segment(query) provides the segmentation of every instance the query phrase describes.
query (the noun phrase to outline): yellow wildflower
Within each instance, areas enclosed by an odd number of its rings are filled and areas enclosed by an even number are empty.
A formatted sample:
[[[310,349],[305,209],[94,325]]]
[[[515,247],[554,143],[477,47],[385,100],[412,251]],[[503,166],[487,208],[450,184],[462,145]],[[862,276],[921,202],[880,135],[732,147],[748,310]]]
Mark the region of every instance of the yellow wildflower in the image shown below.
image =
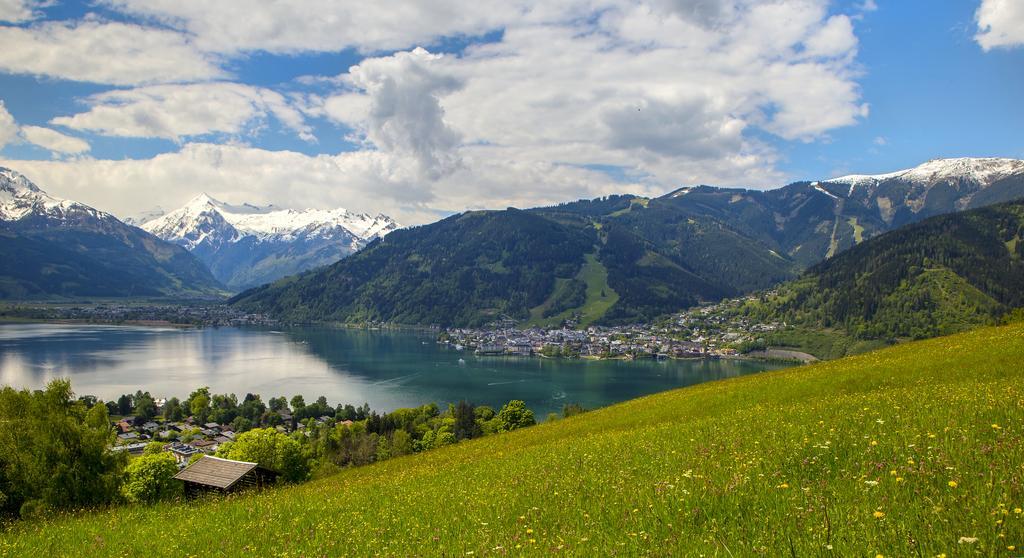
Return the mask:
[[[886,514],[884,512],[880,511],[875,511],[873,514],[874,517],[878,519],[884,518]]]
[[[948,482],[948,486],[951,488],[956,488],[958,485],[957,481],[951,480]]]

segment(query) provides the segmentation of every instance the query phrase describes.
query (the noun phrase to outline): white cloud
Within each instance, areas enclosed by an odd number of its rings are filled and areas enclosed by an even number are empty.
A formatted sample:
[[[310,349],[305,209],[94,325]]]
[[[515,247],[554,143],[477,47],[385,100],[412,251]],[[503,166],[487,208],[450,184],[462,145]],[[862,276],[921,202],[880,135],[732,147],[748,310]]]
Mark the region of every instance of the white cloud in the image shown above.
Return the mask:
[[[257,10],[233,27],[223,21],[227,7],[215,2],[205,11],[189,0],[145,2],[119,0],[115,5],[158,18],[164,24],[187,30],[197,45],[227,53],[258,49],[287,52],[355,46],[363,50],[411,44],[425,36],[503,28],[500,41],[473,45],[456,55],[436,56],[419,49],[366,58],[344,74],[302,82],[337,89],[330,94],[266,98],[260,88],[228,83],[149,87],[109,92],[88,99],[89,111],[52,120],[56,124],[113,135],[191,138],[212,132],[242,134],[272,115],[297,131],[304,129],[303,116],[326,117],[352,127],[365,150],[313,157],[297,153],[193,143],[151,159],[130,161],[17,162],[58,192],[124,214],[156,206],[175,207],[201,188],[227,200],[323,207],[335,205],[391,213],[410,224],[432,220],[444,212],[483,207],[531,206],[619,192],[655,195],[688,183],[774,187],[786,179],[776,168],[780,156],[763,137],[772,135],[785,141],[816,141],[838,127],[853,125],[869,113],[857,83],[857,42],[851,18],[830,12],[828,0],[654,0],[623,3],[597,0],[542,4],[474,2],[450,22],[427,15],[407,25],[408,13],[367,4],[358,25],[338,16],[336,3],[284,13]],[[334,17],[333,34],[319,31],[320,20]],[[615,177],[590,169],[619,168]]]
[[[41,3],[33,0],[0,0],[0,22],[18,23],[34,19],[36,15],[34,11]]]
[[[17,138],[18,126],[13,116],[7,110],[4,102],[0,99],[0,149]]]
[[[415,158],[424,176],[434,179],[451,172],[460,164],[455,149],[460,141],[459,135],[447,125],[438,97],[456,91],[461,85],[459,80],[436,69],[434,64],[443,58],[418,48],[410,52],[400,52],[388,57],[367,59],[350,69],[344,81],[364,95],[345,94],[326,100],[324,109],[330,117],[353,126],[365,133],[367,139],[382,150],[395,155]]]
[[[203,0],[107,0],[107,5],[127,13],[155,18],[161,22],[188,31],[204,50],[227,53],[260,50],[279,53],[292,53],[304,51],[339,51],[350,47],[365,52],[403,49],[447,36],[481,34],[524,19],[551,17],[550,12],[564,13],[565,9],[521,0],[477,0],[470,2],[447,0],[424,2],[417,0],[390,0],[370,2],[341,2],[334,0],[280,0],[273,2],[254,0],[238,0],[230,2],[210,2]]]
[[[88,143],[82,139],[69,136],[49,128],[34,126],[23,126],[20,130],[21,135],[29,142],[49,150],[54,153],[67,154],[77,154],[89,151],[90,147]]]
[[[446,214],[468,208],[522,206],[531,203],[555,203],[578,196],[591,197],[626,191],[657,194],[661,190],[640,185],[622,185],[597,172],[562,165],[519,160],[513,152],[502,158],[468,149],[468,164],[436,182],[421,181],[416,161],[376,151],[363,151],[331,155],[310,156],[290,151],[270,151],[248,147],[208,144],[187,144],[178,151],[140,160],[100,160],[82,157],[66,161],[0,160],[0,164],[21,171],[49,193],[81,201],[122,216],[157,206],[178,207],[200,190],[230,202],[272,203],[286,207],[343,207],[366,212],[385,212],[408,224],[430,222]]]
[[[1024,45],[1024,3],[1019,0],[983,0],[975,15],[978,27],[978,32],[974,38],[984,50],[988,51],[994,48],[1010,48]]]
[[[216,82],[201,84],[148,86],[140,88],[104,92],[88,98],[87,103],[92,106],[87,112],[52,119],[51,123],[79,130],[85,130],[105,135],[127,137],[151,137],[177,140],[181,138],[212,133],[243,134],[272,115],[285,126],[307,140],[312,140],[313,136],[300,111],[293,107],[283,95],[272,90],[235,83]]]
[[[26,27],[0,27],[0,72],[40,75],[69,80],[124,85],[204,80],[222,77],[224,73],[213,58],[198,51],[182,33],[117,22],[105,22],[90,18],[76,23],[48,22]]]

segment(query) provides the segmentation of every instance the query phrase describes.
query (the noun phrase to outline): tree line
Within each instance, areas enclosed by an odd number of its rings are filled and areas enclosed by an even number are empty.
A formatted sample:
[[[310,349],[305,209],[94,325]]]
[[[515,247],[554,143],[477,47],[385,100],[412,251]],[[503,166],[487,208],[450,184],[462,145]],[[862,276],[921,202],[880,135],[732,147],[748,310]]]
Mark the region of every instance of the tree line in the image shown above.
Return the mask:
[[[38,517],[53,511],[89,508],[126,503],[146,503],[182,497],[182,484],[172,478],[179,470],[175,457],[163,449],[171,439],[187,440],[199,435],[198,427],[149,442],[139,458],[112,450],[118,435],[110,415],[134,416],[136,420],[178,422],[187,419],[196,426],[211,422],[230,426],[236,433],[235,440],[218,445],[217,457],[254,462],[279,473],[281,482],[293,483],[324,476],[350,466],[357,466],[453,444],[465,440],[535,425],[535,414],[520,400],[512,400],[497,410],[464,401],[442,408],[433,403],[379,414],[367,406],[329,405],[324,396],[307,405],[302,396],[270,398],[265,405],[258,394],[247,394],[240,402],[234,394],[212,394],[207,387],[196,389],[185,399],[170,398],[159,411],[154,396],[142,391],[105,402],[91,396],[75,397],[69,380],[52,380],[44,390],[17,390],[8,386],[0,390],[0,516],[7,518]],[[578,405],[567,405],[561,414],[566,417],[585,411]]]

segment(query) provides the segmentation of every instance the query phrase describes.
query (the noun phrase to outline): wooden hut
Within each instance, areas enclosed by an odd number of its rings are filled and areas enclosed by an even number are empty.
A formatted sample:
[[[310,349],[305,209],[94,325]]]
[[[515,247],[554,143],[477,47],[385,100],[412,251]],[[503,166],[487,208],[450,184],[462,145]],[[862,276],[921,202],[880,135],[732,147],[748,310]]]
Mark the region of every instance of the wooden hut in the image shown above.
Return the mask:
[[[227,493],[253,487],[261,487],[271,484],[276,480],[278,473],[264,468],[255,463],[229,460],[205,455],[178,473],[174,478],[184,482],[185,494],[188,499],[210,492]]]

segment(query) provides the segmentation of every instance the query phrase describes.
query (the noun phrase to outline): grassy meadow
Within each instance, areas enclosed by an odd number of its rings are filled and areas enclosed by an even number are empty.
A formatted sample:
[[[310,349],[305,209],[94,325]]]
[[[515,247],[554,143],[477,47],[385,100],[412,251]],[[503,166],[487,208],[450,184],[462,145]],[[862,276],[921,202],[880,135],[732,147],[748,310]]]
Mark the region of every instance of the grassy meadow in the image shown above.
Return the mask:
[[[0,556],[277,556],[281,557],[362,556],[844,556],[1024,556],[1024,363],[1024,325],[1017,324],[902,345],[840,360],[705,384],[651,396],[536,427],[354,469],[304,485],[194,503],[121,508],[15,524],[0,534]]]

